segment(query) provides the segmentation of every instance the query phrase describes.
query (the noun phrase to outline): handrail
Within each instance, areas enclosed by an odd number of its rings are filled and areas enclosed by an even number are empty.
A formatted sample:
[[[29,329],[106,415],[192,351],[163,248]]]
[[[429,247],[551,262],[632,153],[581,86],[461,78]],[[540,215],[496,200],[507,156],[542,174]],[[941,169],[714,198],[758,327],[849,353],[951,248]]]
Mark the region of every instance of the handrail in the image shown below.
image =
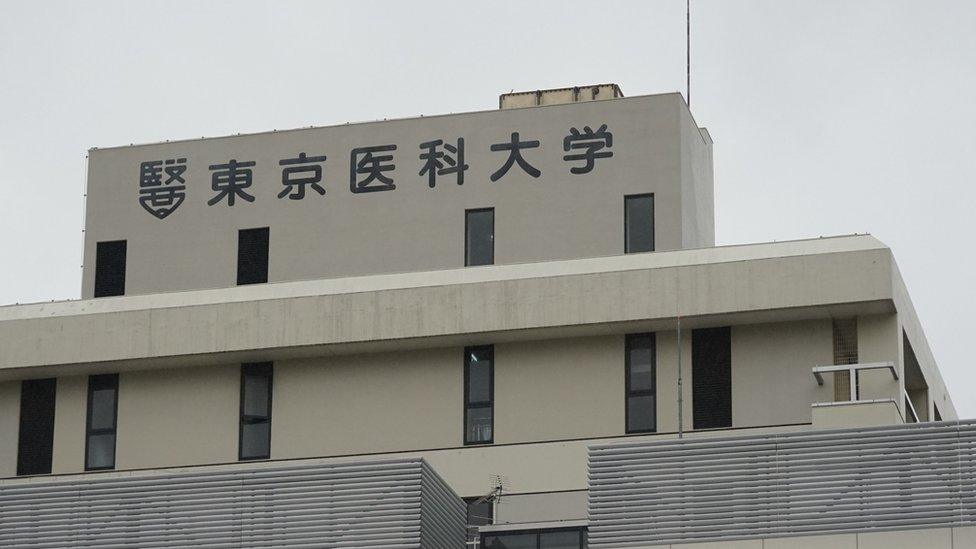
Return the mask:
[[[910,397],[907,392],[908,391],[903,391],[903,395],[905,400],[907,410],[910,411],[915,423],[919,423],[919,417],[912,402]]]
[[[896,382],[899,378],[897,371],[892,361],[881,362],[853,364],[822,366],[816,366],[812,368],[812,372],[819,386],[824,386],[823,374],[845,371],[850,373],[850,401],[857,401],[857,391],[856,372],[863,370],[882,369],[888,369]]]

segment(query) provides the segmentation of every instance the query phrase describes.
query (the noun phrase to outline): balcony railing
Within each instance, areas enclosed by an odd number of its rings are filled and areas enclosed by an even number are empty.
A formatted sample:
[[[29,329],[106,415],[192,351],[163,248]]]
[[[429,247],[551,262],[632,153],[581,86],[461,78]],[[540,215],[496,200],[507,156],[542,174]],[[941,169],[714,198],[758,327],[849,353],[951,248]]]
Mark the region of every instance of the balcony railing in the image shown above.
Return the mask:
[[[819,386],[824,386],[824,374],[830,374],[838,372],[848,372],[850,381],[850,402],[854,402],[859,400],[857,390],[857,382],[858,372],[863,371],[879,369],[886,369],[890,371],[894,380],[897,381],[899,378],[896,368],[892,362],[879,362],[875,363],[868,363],[826,366],[817,366],[812,369],[813,374]]]

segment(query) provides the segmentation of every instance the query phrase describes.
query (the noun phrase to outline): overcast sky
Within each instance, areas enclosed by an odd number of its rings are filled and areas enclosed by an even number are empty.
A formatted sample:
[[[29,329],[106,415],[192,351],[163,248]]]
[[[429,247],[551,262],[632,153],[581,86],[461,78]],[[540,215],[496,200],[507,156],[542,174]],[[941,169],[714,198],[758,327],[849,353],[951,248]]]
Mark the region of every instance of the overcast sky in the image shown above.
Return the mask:
[[[685,89],[684,0],[625,2],[560,1],[556,2],[139,2],[0,2],[0,304],[79,297],[86,153],[89,147],[494,108],[500,92],[610,82],[618,83],[627,96]],[[976,188],[976,2],[757,1],[693,0],[691,106],[699,124],[708,127],[714,139],[717,242],[727,244],[870,232],[892,247],[960,415],[976,417],[976,366],[970,346],[976,302],[972,237]]]

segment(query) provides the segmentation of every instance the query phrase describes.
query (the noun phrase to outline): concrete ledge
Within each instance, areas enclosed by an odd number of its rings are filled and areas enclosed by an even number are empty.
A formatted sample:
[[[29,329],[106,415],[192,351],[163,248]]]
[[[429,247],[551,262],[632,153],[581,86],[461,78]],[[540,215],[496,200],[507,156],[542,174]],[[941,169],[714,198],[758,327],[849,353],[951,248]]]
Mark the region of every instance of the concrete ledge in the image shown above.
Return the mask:
[[[40,375],[60,375],[109,369],[156,368],[366,351],[405,346],[430,347],[512,339],[606,333],[631,325],[643,329],[664,329],[680,314],[686,326],[827,317],[833,314],[873,314],[893,311],[891,252],[871,236],[837,238],[442,271],[323,280],[165,294],[6,307],[0,309],[0,380]]]

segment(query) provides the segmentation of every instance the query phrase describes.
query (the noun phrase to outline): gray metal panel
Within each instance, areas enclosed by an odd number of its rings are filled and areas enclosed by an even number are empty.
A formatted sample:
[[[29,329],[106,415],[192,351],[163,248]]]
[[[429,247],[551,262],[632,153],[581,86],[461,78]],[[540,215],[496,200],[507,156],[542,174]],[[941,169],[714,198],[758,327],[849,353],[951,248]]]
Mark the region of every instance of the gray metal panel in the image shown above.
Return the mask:
[[[76,480],[17,484],[0,487],[0,547],[66,548],[71,547],[100,548],[202,547],[213,548],[302,547],[369,548],[463,548],[464,538],[463,502],[419,458],[391,461],[253,468],[246,470],[104,478],[92,475]]]
[[[976,422],[967,421],[725,438],[695,438],[648,443],[592,446],[589,453],[589,543],[592,548],[647,546],[689,542],[969,525],[976,524]]]

